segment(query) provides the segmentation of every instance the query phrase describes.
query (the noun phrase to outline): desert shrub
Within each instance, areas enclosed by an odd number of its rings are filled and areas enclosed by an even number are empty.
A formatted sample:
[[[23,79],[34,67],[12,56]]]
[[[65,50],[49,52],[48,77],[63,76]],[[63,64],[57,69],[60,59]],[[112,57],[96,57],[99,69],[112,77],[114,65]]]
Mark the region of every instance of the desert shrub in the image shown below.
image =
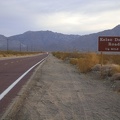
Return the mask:
[[[111,79],[112,80],[120,80],[120,73],[117,73],[113,75]]]
[[[101,69],[101,64],[97,64],[93,66],[92,69],[94,71],[100,71]]]
[[[7,57],[7,54],[3,53],[2,56],[3,57]]]
[[[91,70],[93,66],[99,63],[99,59],[97,55],[94,53],[89,53],[91,54],[87,54],[82,58],[78,59],[78,67],[81,72],[85,73]]]
[[[103,64],[119,64],[120,66],[120,55],[119,54],[115,55],[117,54],[103,54]],[[100,58],[100,55],[99,56]]]
[[[113,90],[118,91],[116,92],[120,92],[120,73],[116,73],[111,77],[111,81],[114,81],[113,88]]]
[[[53,52],[52,54],[56,57],[62,60],[64,60],[68,58],[70,58],[70,53],[66,52]]]
[[[79,72],[86,73],[88,70],[88,65],[86,65],[87,60],[83,58],[79,58],[81,59],[78,59],[78,65],[77,63],[78,69],[81,71]]]
[[[81,72],[85,73],[91,70],[91,69],[93,70],[97,69],[100,70],[101,68],[100,62],[101,60],[101,56],[100,54],[92,53],[80,53],[76,51],[70,53],[68,52],[54,52],[53,55],[60,59],[64,60],[69,59],[70,63],[74,65],[78,65],[77,66]],[[114,73],[118,73],[120,70],[120,68],[118,67],[113,67],[113,64],[117,64],[120,65],[120,55],[119,55],[103,54],[103,66],[105,66],[101,69],[104,69],[105,74],[113,75]],[[112,63],[112,68],[108,67],[108,64],[110,64],[109,67]]]
[[[62,53],[58,52],[53,52],[52,54],[56,57],[60,59]]]
[[[95,64],[99,63],[99,58],[97,54],[93,53],[82,53],[74,52],[70,53],[62,52],[54,52],[53,55],[60,59],[65,60],[67,57],[69,59],[71,64],[76,65],[77,65],[78,69],[82,72],[84,73],[91,70],[91,69]]]
[[[61,53],[59,52],[53,52],[52,54],[56,57],[60,59]]]
[[[120,73],[120,65],[112,64],[111,67],[111,75],[118,73]]]
[[[72,58],[71,57],[70,62],[72,65],[77,65],[78,63],[78,59],[76,58]]]
[[[70,58],[80,58],[81,56],[81,54],[79,52],[75,51],[70,53]]]
[[[94,71],[98,71],[102,70],[102,74],[105,78],[105,76],[110,77],[117,73],[120,73],[120,65],[114,64],[110,64],[102,65],[102,68],[100,64],[96,64],[96,65],[92,67],[93,72]]]
[[[61,55],[61,59],[64,60],[68,58],[69,58],[69,53],[64,53]]]

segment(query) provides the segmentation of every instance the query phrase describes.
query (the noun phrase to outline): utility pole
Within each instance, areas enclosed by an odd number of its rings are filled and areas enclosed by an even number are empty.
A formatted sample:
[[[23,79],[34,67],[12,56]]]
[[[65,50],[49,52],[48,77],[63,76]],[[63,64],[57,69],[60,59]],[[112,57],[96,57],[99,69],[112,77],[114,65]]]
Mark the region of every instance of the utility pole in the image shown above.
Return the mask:
[[[7,53],[9,50],[9,41],[7,37]]]
[[[21,42],[20,44],[20,53],[21,51]]]
[[[26,47],[27,49],[27,53],[28,51],[28,45]]]

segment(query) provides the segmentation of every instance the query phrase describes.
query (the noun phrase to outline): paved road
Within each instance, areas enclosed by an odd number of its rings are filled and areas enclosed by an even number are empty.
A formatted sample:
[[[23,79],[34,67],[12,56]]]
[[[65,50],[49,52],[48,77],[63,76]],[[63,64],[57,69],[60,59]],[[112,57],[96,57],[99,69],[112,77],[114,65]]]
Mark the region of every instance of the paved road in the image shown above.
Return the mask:
[[[8,59],[4,60],[0,60],[0,95],[15,81],[24,73],[30,68],[37,63],[47,56],[47,54],[43,54],[41,55],[33,56],[21,58]],[[19,82],[18,83],[11,91],[0,100],[0,114],[4,111],[14,97],[16,96],[20,89],[23,84],[27,81],[31,74],[32,74],[33,70],[32,70]]]

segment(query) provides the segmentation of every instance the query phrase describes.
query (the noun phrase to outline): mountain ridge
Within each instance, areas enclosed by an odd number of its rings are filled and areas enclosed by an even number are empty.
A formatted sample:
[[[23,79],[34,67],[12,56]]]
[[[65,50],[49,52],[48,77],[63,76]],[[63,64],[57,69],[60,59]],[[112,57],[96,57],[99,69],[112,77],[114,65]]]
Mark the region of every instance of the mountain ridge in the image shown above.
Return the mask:
[[[98,37],[101,36],[120,36],[120,24],[114,27],[114,28],[102,31],[95,33],[84,35],[65,34],[61,33],[53,32],[48,30],[46,31],[27,31],[21,34],[16,35],[8,37],[3,36],[5,35],[0,35],[0,49],[6,49],[6,42],[8,39],[9,43],[9,49],[12,50],[19,50],[21,46],[22,48],[22,50],[25,51],[72,51],[76,50],[81,51],[97,51],[98,43]]]

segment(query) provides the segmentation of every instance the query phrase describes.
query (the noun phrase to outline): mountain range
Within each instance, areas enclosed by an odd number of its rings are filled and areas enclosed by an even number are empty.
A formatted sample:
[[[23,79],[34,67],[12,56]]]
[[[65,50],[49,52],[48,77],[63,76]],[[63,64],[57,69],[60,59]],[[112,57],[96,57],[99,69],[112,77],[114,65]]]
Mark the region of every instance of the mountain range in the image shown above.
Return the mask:
[[[55,32],[49,31],[28,31],[22,34],[12,36],[8,37],[3,36],[5,35],[0,35],[0,50],[9,50],[26,51],[76,51],[74,50],[81,51],[97,51],[98,47],[98,37],[101,36],[120,36],[120,25],[118,25],[112,29],[106,30],[100,32],[87,35],[69,35]]]

